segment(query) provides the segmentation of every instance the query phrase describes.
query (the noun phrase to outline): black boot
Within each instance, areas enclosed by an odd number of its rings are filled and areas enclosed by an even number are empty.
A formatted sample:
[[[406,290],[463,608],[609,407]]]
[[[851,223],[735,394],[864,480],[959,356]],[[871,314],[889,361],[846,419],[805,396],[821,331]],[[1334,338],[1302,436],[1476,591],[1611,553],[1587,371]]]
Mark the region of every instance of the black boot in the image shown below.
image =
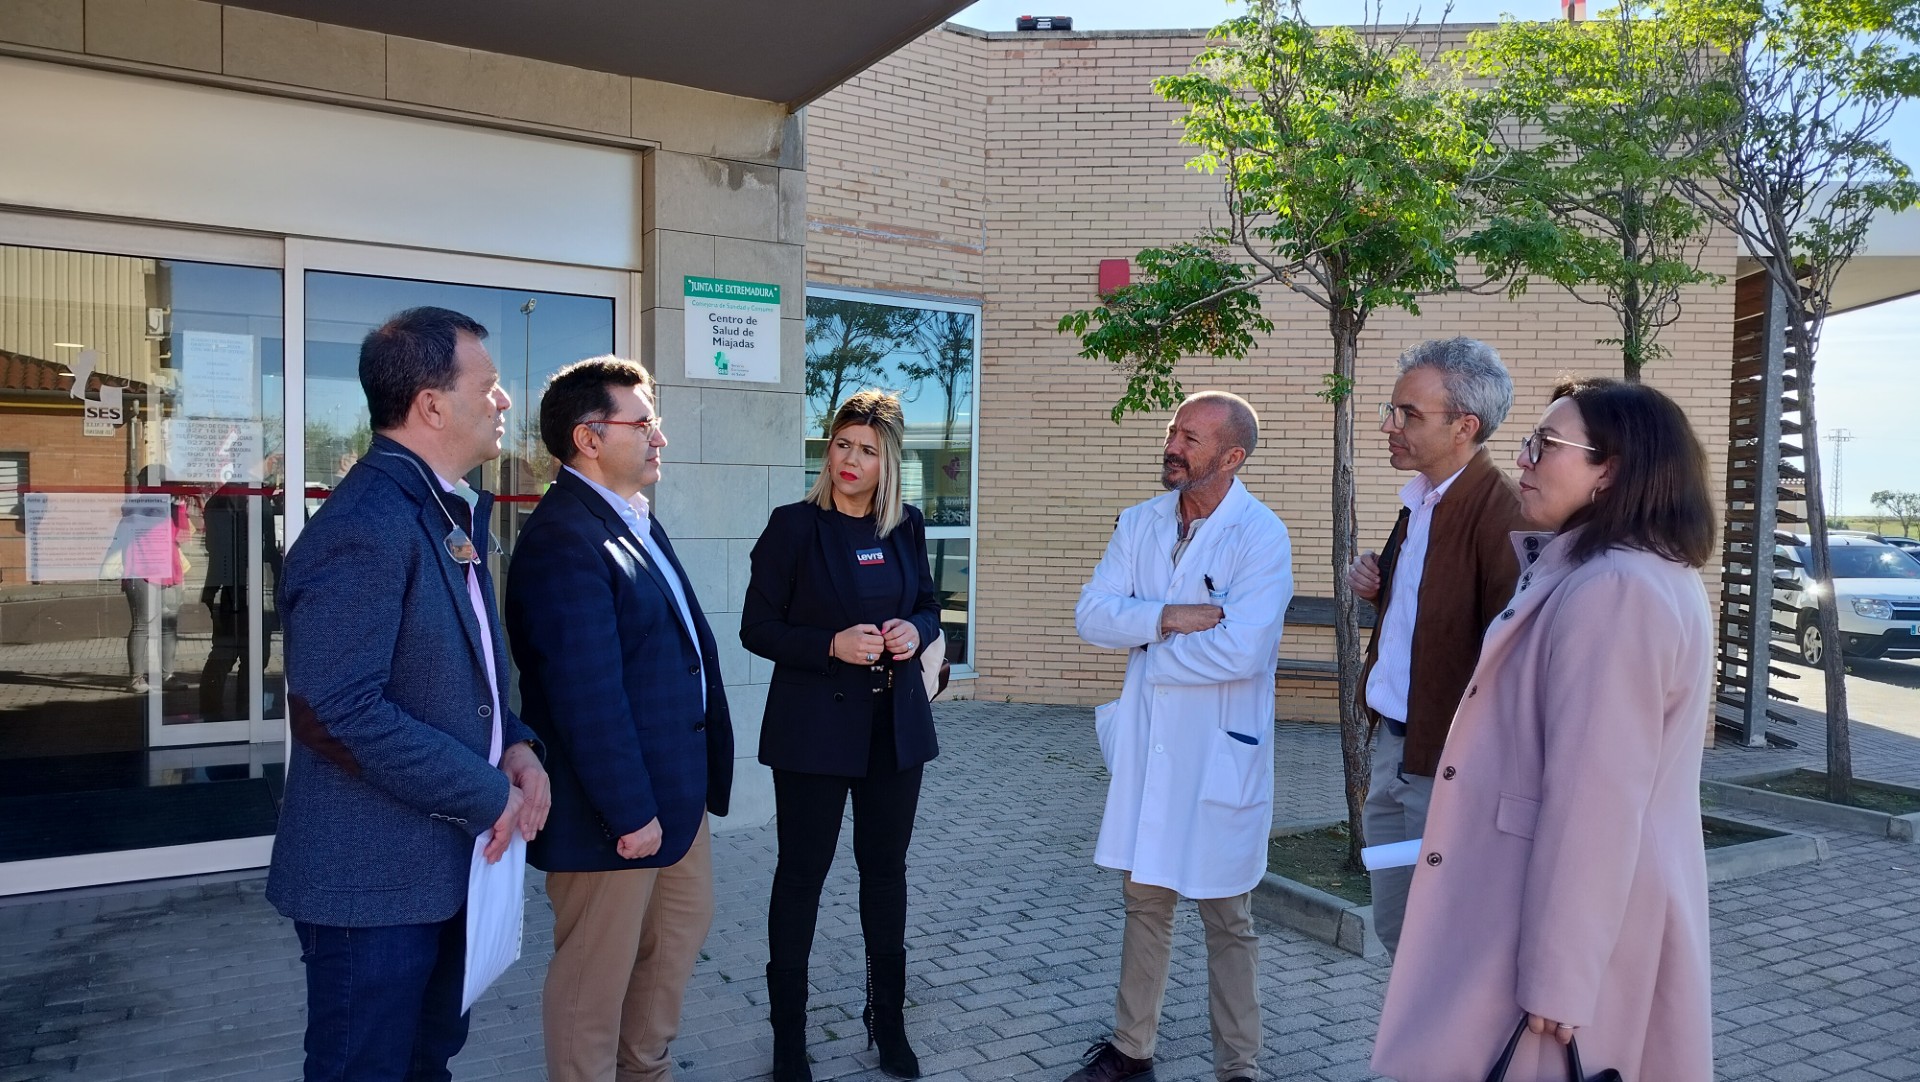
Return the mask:
[[[772,1076],[774,1082],[813,1082],[806,1049],[806,1008],[808,992],[808,979],[806,969],[777,969],[770,965],[766,969],[770,1019],[774,1035],[773,1069]]]
[[[867,956],[867,1005],[862,1015],[869,1037],[869,1048],[877,1042],[879,1049],[879,1065],[884,1072],[896,1078],[915,1079],[921,1075],[918,1059],[908,1042],[904,1029],[905,953],[872,955]]]

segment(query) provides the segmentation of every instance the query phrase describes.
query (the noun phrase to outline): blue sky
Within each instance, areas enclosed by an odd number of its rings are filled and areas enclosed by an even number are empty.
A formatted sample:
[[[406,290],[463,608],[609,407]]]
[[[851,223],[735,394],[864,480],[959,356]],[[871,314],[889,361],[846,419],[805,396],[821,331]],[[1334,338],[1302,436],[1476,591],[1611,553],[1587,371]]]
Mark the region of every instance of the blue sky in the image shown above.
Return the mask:
[[[1827,324],[1816,368],[1815,393],[1822,433],[1847,428],[1855,439],[1844,448],[1841,510],[1852,513],[1869,513],[1868,494],[1881,488],[1920,491],[1920,428],[1909,419],[1920,382],[1913,359],[1920,336],[1920,296],[1832,318]],[[983,0],[955,15],[955,22],[987,30],[1013,30],[1015,17],[1023,14],[1072,16],[1077,30],[1190,28],[1216,25],[1240,6],[1215,0]],[[1558,11],[1558,0],[1456,0],[1447,19],[1451,23],[1495,22],[1504,14],[1545,19]],[[1920,163],[1920,107],[1909,107],[1887,133],[1897,150],[1909,164]],[[1306,0],[1308,17],[1326,23],[1353,21],[1362,6],[1354,0]],[[1383,0],[1383,19],[1397,22],[1417,14],[1429,21],[1439,17],[1443,4]],[[1823,445],[1830,470],[1832,443]]]

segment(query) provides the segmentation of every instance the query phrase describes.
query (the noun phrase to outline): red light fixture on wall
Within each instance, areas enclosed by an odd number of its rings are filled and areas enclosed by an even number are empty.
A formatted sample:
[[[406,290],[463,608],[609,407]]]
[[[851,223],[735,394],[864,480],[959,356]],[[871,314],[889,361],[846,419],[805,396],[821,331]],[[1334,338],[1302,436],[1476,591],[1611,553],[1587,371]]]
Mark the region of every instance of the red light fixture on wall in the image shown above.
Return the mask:
[[[1130,284],[1130,262],[1125,258],[1101,259],[1098,266],[1098,294],[1103,297],[1109,296]]]

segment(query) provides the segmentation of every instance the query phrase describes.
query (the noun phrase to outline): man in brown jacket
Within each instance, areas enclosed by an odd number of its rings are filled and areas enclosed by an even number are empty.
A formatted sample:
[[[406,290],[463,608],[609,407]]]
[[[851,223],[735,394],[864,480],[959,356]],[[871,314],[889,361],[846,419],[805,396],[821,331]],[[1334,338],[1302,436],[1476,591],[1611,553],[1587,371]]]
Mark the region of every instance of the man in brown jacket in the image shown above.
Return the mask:
[[[1512,407],[1512,382],[1496,351],[1482,342],[1463,337],[1423,342],[1402,354],[1392,400],[1380,409],[1392,466],[1417,474],[1399,492],[1404,506],[1380,556],[1363,552],[1346,574],[1359,597],[1375,603],[1379,613],[1362,674],[1363,700],[1375,727],[1371,782],[1362,820],[1366,842],[1376,845],[1422,837],[1437,763],[1454,713],[1473,671],[1483,634],[1513,593],[1518,568],[1509,534],[1520,526],[1515,483],[1496,466],[1484,445]],[[1375,930],[1390,953],[1396,952],[1413,869],[1404,866],[1371,874]]]

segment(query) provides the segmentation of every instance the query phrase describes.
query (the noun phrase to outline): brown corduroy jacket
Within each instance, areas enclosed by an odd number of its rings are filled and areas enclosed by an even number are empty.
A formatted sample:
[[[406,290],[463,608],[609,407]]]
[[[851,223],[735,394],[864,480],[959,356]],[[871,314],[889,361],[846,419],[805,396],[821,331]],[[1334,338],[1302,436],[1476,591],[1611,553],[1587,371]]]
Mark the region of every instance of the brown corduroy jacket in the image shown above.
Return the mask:
[[[1522,528],[1515,484],[1482,447],[1433,509],[1425,566],[1421,577],[1413,639],[1403,769],[1408,775],[1433,776],[1453,717],[1475,666],[1484,632],[1511,599],[1519,571],[1510,533]],[[1366,682],[1378,659],[1379,637],[1392,591],[1394,566],[1407,529],[1407,513],[1400,515],[1380,557],[1381,587],[1376,599],[1379,615],[1371,635],[1359,685],[1364,703]]]

